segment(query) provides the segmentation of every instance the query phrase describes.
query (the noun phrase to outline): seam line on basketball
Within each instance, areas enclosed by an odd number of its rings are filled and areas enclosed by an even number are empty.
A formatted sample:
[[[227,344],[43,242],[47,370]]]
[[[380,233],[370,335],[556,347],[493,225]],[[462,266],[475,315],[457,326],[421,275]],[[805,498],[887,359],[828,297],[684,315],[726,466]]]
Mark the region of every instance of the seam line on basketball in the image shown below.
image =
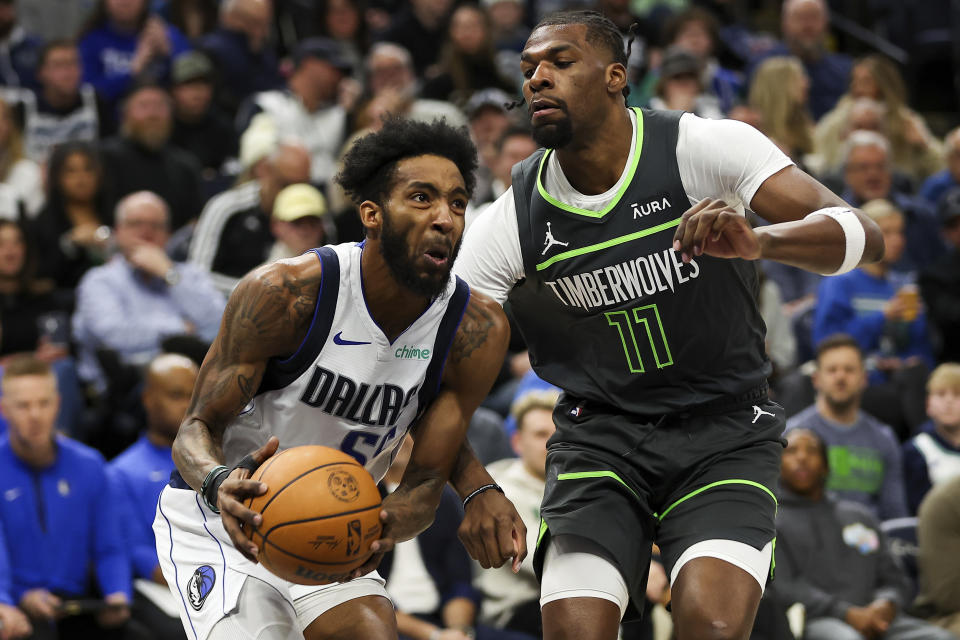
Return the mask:
[[[269,506],[284,490],[297,481],[313,472],[326,467],[342,464],[345,464],[353,466],[350,462],[344,461],[339,461],[337,462],[327,463],[310,469],[302,473],[289,481],[274,493],[260,511],[261,515]],[[354,466],[360,466],[357,462]]]
[[[325,520],[332,518],[339,517],[361,513],[374,509],[378,509],[383,505],[380,503],[375,505],[371,505],[366,507],[350,511],[340,512],[330,515],[285,522],[280,524],[275,525],[269,529],[266,533],[261,533],[261,537],[267,540],[272,532],[277,529],[282,527]]]

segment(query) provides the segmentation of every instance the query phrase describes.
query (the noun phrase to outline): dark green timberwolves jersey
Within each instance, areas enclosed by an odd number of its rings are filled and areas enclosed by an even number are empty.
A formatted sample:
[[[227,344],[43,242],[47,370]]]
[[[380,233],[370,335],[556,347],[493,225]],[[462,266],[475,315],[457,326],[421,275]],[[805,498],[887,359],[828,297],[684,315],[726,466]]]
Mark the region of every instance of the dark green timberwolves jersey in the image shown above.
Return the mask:
[[[509,293],[509,307],[529,348],[532,365],[539,376],[576,396],[616,406],[633,414],[662,414],[748,391],[764,383],[770,369],[764,348],[765,328],[756,304],[758,278],[754,262],[699,256],[686,265],[672,249],[673,234],[690,202],[680,179],[676,151],[680,112],[660,112],[635,109],[637,120],[636,156],[622,189],[607,208],[595,212],[564,205],[545,191],[542,175],[551,151],[542,149],[513,168],[513,185],[526,278]]]

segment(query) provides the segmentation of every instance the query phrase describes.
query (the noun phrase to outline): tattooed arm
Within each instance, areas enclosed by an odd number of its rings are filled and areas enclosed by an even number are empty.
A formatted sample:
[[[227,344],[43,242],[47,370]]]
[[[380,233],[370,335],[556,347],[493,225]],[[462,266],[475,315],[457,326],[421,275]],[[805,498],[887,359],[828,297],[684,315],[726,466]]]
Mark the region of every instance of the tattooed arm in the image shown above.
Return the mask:
[[[414,445],[409,463],[399,487],[385,499],[383,512],[384,534],[373,546],[375,554],[355,575],[367,573],[377,566],[383,554],[391,549],[395,543],[413,538],[431,524],[444,486],[448,481],[473,413],[489,392],[503,364],[509,339],[509,324],[499,304],[474,290],[448,354],[440,391],[413,431]]]
[[[173,445],[173,457],[177,467],[186,482],[198,492],[204,479],[213,468],[224,463],[222,448],[223,434],[229,423],[251,400],[259,386],[268,361],[272,357],[288,355],[297,349],[308,329],[319,288],[321,268],[315,255],[307,254],[296,259],[275,263],[255,270],[242,279],[228,301],[218,334],[201,367],[189,409]],[[244,494],[258,494],[265,490],[262,484],[247,480],[251,472],[237,468],[221,486],[218,499],[224,524],[239,550],[249,557],[256,550],[239,528],[239,520],[251,521],[257,515],[245,509],[236,498]],[[276,450],[276,440],[272,439],[253,455],[259,464]]]

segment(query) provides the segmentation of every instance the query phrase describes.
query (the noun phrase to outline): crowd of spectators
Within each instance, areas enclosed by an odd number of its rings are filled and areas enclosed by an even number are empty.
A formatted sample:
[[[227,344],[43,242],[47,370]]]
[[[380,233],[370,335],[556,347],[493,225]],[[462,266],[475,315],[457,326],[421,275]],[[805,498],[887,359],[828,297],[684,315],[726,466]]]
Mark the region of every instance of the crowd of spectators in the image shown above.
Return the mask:
[[[0,506],[0,638],[184,637],[156,560],[150,526],[157,496],[172,468],[169,450],[200,364],[234,285],[251,268],[322,244],[362,239],[354,207],[332,180],[349,145],[393,114],[466,126],[478,148],[480,165],[466,226],[510,186],[510,168],[535,150],[523,108],[512,108],[522,82],[518,56],[533,25],[554,10],[600,10],[619,27],[629,50],[630,106],[691,111],[702,118],[737,118],[761,130],[798,164],[877,222],[887,243],[885,259],[833,279],[763,262],[756,294],[768,331],[771,394],[790,416],[777,561],[783,574],[764,600],[761,619],[769,622],[797,601],[805,606],[809,638],[948,637],[919,622],[922,617],[960,636],[960,176],[960,115],[948,0],[522,0],[0,0]],[[434,527],[384,563],[405,638],[537,638],[540,626],[536,581],[529,557],[517,573],[473,568],[454,538],[459,507],[446,496]],[[535,378],[517,332],[498,384],[471,424],[470,439],[523,517],[534,546],[556,390]],[[661,565],[653,560],[645,611],[669,602],[669,586]],[[652,638],[648,621],[624,625],[623,638]]]

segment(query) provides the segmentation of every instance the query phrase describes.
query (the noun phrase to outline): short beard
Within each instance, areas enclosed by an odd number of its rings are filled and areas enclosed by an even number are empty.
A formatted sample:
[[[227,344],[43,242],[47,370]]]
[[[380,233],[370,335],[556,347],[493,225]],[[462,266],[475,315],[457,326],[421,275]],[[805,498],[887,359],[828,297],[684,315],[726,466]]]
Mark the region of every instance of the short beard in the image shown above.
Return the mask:
[[[856,394],[845,400],[839,401],[836,400],[829,395],[825,394],[824,397],[826,403],[834,413],[842,414],[857,406],[860,400],[860,396]]]
[[[573,137],[572,125],[568,117],[557,123],[551,123],[533,127],[532,137],[539,146],[549,149],[556,149],[563,148],[571,142]]]
[[[453,247],[446,271],[440,278],[422,272],[417,269],[409,254],[410,249],[404,237],[391,225],[389,213],[384,206],[382,215],[383,221],[379,246],[381,254],[395,280],[416,295],[425,297],[432,302],[444,292],[450,276],[450,272],[460,248],[460,241]]]
[[[143,125],[125,126],[123,130],[126,136],[145,148],[152,151],[159,151],[165,147],[171,134],[171,127],[169,123],[164,125],[156,126]]]

